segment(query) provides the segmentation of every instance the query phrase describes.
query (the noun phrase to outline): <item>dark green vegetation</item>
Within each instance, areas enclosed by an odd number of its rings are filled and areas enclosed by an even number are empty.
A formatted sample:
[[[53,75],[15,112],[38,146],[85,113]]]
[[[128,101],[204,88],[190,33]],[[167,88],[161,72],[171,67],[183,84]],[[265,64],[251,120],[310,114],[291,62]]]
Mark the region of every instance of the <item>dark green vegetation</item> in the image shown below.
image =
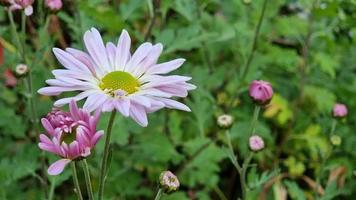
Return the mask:
[[[184,101],[192,109],[191,113],[164,109],[149,116],[149,127],[141,128],[129,119],[116,118],[112,138],[113,144],[105,196],[114,199],[154,199],[160,172],[167,169],[172,171],[180,178],[181,186],[179,191],[163,198],[167,200],[204,199],[236,199],[240,194],[239,178],[227,155],[224,133],[216,124],[217,116],[224,113],[234,115],[235,121],[230,131],[235,151],[241,159],[246,156],[248,135],[254,106],[248,96],[248,85],[251,80],[261,79],[271,82],[276,93],[269,107],[262,109],[257,131],[265,140],[266,148],[253,158],[255,164],[248,171],[249,199],[284,199],[285,194],[290,199],[341,199],[356,199],[356,132],[356,99],[356,0],[201,0],[143,0],[103,1],[98,0],[80,1],[64,1],[64,9],[53,15],[35,3],[35,12],[27,21],[25,55],[15,48],[16,43],[5,8],[0,6],[0,43],[4,50],[4,63],[0,65],[1,74],[7,69],[15,70],[21,56],[25,57],[32,72],[34,91],[44,86],[46,79],[52,77],[50,70],[61,67],[50,50],[54,46],[62,48],[69,46],[83,49],[82,34],[92,26],[99,29],[106,41],[115,41],[123,28],[128,29],[135,47],[146,40],[163,43],[165,47],[161,62],[178,57],[186,58],[186,63],[176,73],[193,77],[192,82],[199,87]],[[54,191],[55,199],[75,199],[69,166],[60,176],[50,177],[42,173],[42,163],[49,164],[41,158],[42,153],[37,146],[37,135],[38,121],[31,120],[34,112],[28,102],[31,97],[35,100],[35,114],[40,117],[50,111],[54,99],[27,92],[28,83],[22,78],[18,78],[16,87],[6,87],[1,75],[0,94],[0,199],[45,199],[45,192]],[[329,137],[332,121],[330,112],[335,101],[348,105],[349,113],[348,118],[338,121],[335,133],[342,138],[340,146],[332,146]],[[102,139],[94,154],[88,159],[94,190],[97,191],[100,165],[104,143]],[[109,113],[101,117],[100,126],[104,130],[109,119]],[[21,31],[21,12],[14,12],[15,21]],[[323,186],[317,190],[323,195],[315,194],[318,181]],[[55,157],[46,153],[44,158],[54,161]],[[81,169],[78,174],[80,181],[85,179]],[[84,181],[81,189],[85,191]]]

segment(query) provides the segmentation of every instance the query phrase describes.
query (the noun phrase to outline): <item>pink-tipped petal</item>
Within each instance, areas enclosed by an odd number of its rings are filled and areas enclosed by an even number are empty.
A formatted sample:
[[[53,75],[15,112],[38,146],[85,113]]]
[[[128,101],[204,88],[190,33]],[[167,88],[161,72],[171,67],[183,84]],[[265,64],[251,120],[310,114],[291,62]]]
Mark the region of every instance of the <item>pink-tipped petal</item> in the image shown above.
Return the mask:
[[[69,159],[61,159],[57,161],[52,164],[48,169],[48,174],[51,175],[57,175],[61,173],[62,173],[62,172],[68,163],[72,161]]]

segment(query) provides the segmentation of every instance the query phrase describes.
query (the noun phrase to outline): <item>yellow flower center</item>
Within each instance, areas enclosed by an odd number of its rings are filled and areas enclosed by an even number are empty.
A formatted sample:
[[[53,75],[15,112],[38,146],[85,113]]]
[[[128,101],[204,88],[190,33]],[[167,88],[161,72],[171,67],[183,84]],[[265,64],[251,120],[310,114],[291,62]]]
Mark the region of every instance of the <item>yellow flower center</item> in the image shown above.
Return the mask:
[[[101,84],[100,82],[99,86],[103,91],[107,91],[111,93],[116,91],[118,90],[122,90],[128,93],[129,94],[133,93],[137,91],[140,85],[137,79],[130,74],[126,72],[120,71],[116,71],[106,74],[101,80]]]

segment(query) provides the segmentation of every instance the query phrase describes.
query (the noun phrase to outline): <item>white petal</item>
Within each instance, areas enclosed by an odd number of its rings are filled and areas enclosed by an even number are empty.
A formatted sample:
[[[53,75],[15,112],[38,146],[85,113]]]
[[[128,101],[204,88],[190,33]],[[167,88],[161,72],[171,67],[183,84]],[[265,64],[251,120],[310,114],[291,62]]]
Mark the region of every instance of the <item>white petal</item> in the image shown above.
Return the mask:
[[[146,127],[148,125],[148,121],[147,117],[146,112],[143,106],[135,104],[131,104],[130,109],[130,114],[131,118],[135,120],[138,124],[144,127]]]
[[[162,63],[155,65],[148,69],[146,73],[149,74],[165,74],[177,69],[185,62],[185,59],[180,58],[171,61]]]
[[[124,71],[131,72],[133,72],[137,66],[138,67],[139,63],[145,58],[150,51],[152,47],[152,44],[147,42],[142,44],[141,44],[135,52],[130,60],[125,67]]]
[[[131,103],[129,99],[120,99],[114,102],[115,107],[123,116],[128,117],[130,113],[130,109]]]
[[[104,72],[110,72],[110,67],[105,47],[100,34],[95,28],[91,28],[91,31],[87,31],[84,35],[84,41],[86,48],[94,62],[97,66],[98,68],[102,68]]]
[[[120,36],[116,50],[115,60],[115,64],[116,70],[118,70],[123,71],[125,67],[131,56],[130,52],[131,40],[129,35],[126,30],[123,30]]]

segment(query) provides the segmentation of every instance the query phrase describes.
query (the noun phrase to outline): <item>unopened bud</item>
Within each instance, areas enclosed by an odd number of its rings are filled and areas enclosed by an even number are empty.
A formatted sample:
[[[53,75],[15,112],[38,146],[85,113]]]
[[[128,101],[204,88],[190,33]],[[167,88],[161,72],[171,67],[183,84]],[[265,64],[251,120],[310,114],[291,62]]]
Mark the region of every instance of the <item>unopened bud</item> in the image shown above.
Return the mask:
[[[26,74],[28,71],[28,66],[24,64],[18,64],[16,67],[16,73],[18,76],[22,76]]]
[[[250,137],[249,140],[249,146],[252,151],[258,151],[263,149],[264,147],[264,143],[263,139],[259,136],[258,135],[254,135]]]
[[[268,104],[271,100],[273,96],[274,93],[271,85],[269,82],[261,80],[255,80],[250,84],[249,89],[249,95],[254,102],[260,105],[264,105]]]
[[[333,108],[333,110],[332,114],[334,118],[341,118],[345,117],[348,113],[348,111],[346,105],[338,103],[336,103]]]
[[[341,137],[337,135],[334,135],[330,137],[330,142],[333,144],[331,145],[338,146],[340,145],[342,141]]]
[[[164,192],[166,193],[170,193],[175,191],[178,190],[178,189],[180,185],[178,178],[171,172],[169,171],[163,171],[160,175],[159,181],[160,179],[160,185]]]
[[[217,120],[217,122],[219,126],[220,127],[226,129],[230,128],[232,125],[233,121],[233,117],[231,115],[223,114],[224,115],[220,115]]]

